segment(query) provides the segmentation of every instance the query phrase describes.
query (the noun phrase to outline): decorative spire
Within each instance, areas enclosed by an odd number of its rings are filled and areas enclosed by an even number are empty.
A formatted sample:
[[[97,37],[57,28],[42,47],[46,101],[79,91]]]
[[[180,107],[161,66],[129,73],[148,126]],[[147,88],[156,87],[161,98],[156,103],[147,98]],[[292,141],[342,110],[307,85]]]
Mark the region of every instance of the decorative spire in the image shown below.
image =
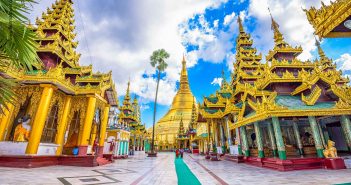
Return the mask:
[[[189,125],[189,126],[192,130],[194,124],[195,124],[197,116],[196,108],[196,104],[194,96],[193,99],[193,103],[192,108],[191,121]]]
[[[274,32],[274,35],[275,45],[278,46],[285,44],[286,44],[284,40],[284,38],[280,31],[279,30],[279,25],[274,19],[271,13],[269,7],[268,9],[269,13],[270,13],[272,24],[271,23],[271,28]]]
[[[183,115],[181,115],[181,119],[179,125],[179,135],[180,135],[184,134],[184,130],[183,119]]]
[[[237,21],[239,25],[239,31],[240,33],[244,33],[245,32],[243,27],[242,22],[240,15],[238,15],[238,20]]]
[[[182,67],[180,79],[180,91],[177,92],[188,92],[190,91],[188,79],[186,64],[185,56],[183,55],[182,63]]]
[[[123,105],[125,106],[130,105],[130,81],[129,79],[126,91],[126,94],[124,98]]]
[[[316,37],[315,40],[316,43],[314,44],[317,46],[319,55],[321,59],[324,58],[326,58],[325,54],[322,48],[321,47],[320,43],[317,39]]]

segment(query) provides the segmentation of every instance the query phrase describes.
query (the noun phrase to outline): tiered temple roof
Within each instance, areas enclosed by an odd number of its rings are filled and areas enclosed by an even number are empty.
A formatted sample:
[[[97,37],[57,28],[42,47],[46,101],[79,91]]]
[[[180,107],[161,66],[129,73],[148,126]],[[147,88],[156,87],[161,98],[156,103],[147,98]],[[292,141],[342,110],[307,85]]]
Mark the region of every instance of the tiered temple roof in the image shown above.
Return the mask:
[[[318,41],[316,43],[320,57],[319,60],[302,62],[296,58],[302,51],[301,47],[293,47],[288,44],[279,30],[278,25],[272,17],[272,29],[274,33],[274,38],[275,46],[269,53],[266,58],[267,60],[266,64],[261,64],[257,57],[253,59],[250,68],[261,71],[253,73],[257,76],[254,81],[243,80],[242,74],[248,74],[243,72],[241,63],[243,63],[242,54],[243,49],[248,48],[252,51],[256,50],[251,48],[252,42],[244,31],[242,25],[240,18],[238,19],[240,34],[237,39],[237,53],[235,69],[232,75],[232,82],[227,88],[225,81],[220,89],[215,94],[205,98],[200,111],[204,118],[216,119],[220,119],[230,113],[234,115],[236,123],[230,127],[235,128],[243,125],[268,118],[272,116],[283,116],[281,117],[298,116],[335,115],[351,113],[351,93],[350,88],[347,84],[349,80],[343,77],[341,72],[337,70],[331,59],[327,58]]]
[[[128,82],[128,84],[125,97],[124,98],[122,106],[119,107],[120,112],[118,116],[119,122],[121,124],[123,124],[129,127],[132,133],[137,132],[144,133],[145,131],[145,125],[142,125],[140,115],[140,107],[138,103],[138,101],[136,97],[132,100],[130,96],[130,82]]]
[[[76,95],[91,94],[98,94],[101,98],[107,100],[111,106],[118,105],[117,95],[113,81],[111,71],[108,73],[94,73],[91,66],[80,66],[79,63],[80,54],[76,53],[76,49],[78,42],[74,40],[76,36],[74,32],[74,14],[72,6],[73,2],[70,0],[61,0],[55,2],[52,7],[47,9],[46,13],[42,13],[42,18],[37,18],[36,23],[37,26],[30,25],[29,28],[33,29],[38,34],[38,39],[39,47],[37,52],[42,62],[42,66],[34,66],[35,70],[33,71],[25,72],[11,65],[4,67],[7,77],[17,79],[23,84],[53,84],[60,88],[59,89],[68,94]]]
[[[326,6],[322,1],[322,6],[319,10],[312,6],[309,10],[305,10],[308,20],[315,30],[315,34],[321,38],[326,37],[351,37],[351,0],[336,0],[335,2],[331,2],[330,6]],[[345,24],[349,24],[348,28]]]

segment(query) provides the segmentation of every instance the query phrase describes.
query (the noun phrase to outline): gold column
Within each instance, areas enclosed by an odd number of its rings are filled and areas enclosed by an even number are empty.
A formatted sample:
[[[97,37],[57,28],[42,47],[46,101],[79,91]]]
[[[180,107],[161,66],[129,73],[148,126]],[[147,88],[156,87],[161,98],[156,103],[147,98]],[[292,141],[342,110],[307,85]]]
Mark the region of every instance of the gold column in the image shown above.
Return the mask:
[[[6,131],[8,127],[9,123],[11,119],[12,114],[14,109],[14,105],[10,103],[7,103],[7,109],[8,107],[7,111],[5,108],[4,113],[1,117],[0,126],[0,141],[3,141],[5,136]]]
[[[106,131],[108,123],[109,116],[109,112],[110,108],[109,106],[106,106],[104,109],[103,117],[101,125],[100,136],[99,145],[100,147],[104,146],[104,143],[106,135]]]
[[[68,122],[68,114],[70,113],[71,101],[72,97],[69,95],[65,97],[64,108],[62,115],[62,116],[58,125],[57,135],[55,141],[55,143],[59,145],[58,149],[57,147],[56,155],[61,155],[63,147],[64,141],[65,131],[66,133]]]
[[[93,125],[92,126],[90,141],[89,145],[94,145],[94,143],[96,138],[97,132],[96,134],[97,130],[97,125],[95,124]]]
[[[37,154],[37,151],[39,146],[42,133],[48,114],[51,100],[54,90],[55,87],[51,85],[41,85],[41,87],[45,87],[44,88],[42,92],[39,104],[33,121],[32,122],[32,127],[31,131],[30,136],[26,150],[26,154]]]
[[[87,146],[88,144],[91,131],[92,124],[94,116],[95,111],[96,99],[95,97],[91,96],[92,97],[88,97],[88,103],[86,112],[86,116],[84,122],[82,133],[82,135],[81,139],[79,143],[80,146]]]

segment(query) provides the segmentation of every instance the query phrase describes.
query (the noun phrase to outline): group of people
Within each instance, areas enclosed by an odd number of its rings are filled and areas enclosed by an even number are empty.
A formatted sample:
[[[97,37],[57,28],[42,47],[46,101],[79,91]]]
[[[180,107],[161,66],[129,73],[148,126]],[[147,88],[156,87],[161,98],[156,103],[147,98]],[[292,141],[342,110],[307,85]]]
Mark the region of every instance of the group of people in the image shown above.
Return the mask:
[[[180,155],[181,158],[183,158],[184,149],[176,149],[175,154],[176,152],[176,157],[177,159]]]

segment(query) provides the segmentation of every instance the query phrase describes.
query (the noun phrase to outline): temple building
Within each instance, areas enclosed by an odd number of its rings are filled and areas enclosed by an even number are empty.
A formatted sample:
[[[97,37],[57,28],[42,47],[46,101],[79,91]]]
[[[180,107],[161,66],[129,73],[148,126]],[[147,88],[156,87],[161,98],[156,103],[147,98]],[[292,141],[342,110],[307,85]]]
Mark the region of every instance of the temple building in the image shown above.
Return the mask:
[[[3,67],[5,72],[1,75],[9,79],[14,79],[20,84],[15,90],[17,98],[14,104],[8,104],[9,110],[1,117],[0,126],[0,166],[23,167],[32,167],[56,165],[96,166],[102,160],[102,155],[106,133],[106,129],[109,117],[110,107],[118,105],[117,96],[112,78],[112,73],[93,73],[92,66],[83,66],[79,65],[80,54],[75,51],[79,42],[74,41],[75,37],[74,15],[71,0],[57,0],[36,22],[36,26],[29,26],[37,33],[39,46],[37,53],[41,61],[41,66],[33,66],[34,70],[26,72],[10,64]]]
[[[327,6],[322,2],[322,6],[319,10],[312,6],[309,10],[305,10],[308,20],[315,30],[315,34],[319,36],[319,38],[330,38],[347,37],[351,37],[351,0],[336,0],[335,2],[331,2],[331,4]]]
[[[125,98],[124,96],[123,104],[119,108],[119,113],[117,118],[118,122],[115,122],[110,125],[108,129],[108,137],[109,147],[114,139],[115,145],[113,153],[115,158],[127,158],[130,152],[129,151],[144,151],[144,141],[147,137],[146,126],[141,123],[141,118],[140,107],[136,96],[132,101],[130,95],[130,82],[128,82]]]
[[[208,140],[212,145],[209,151],[222,148],[221,153],[229,152],[236,155],[243,155],[246,163],[284,171],[289,170],[320,168],[325,168],[323,150],[332,147],[334,141],[335,147],[340,154],[350,154],[351,148],[351,124],[350,120],[351,108],[351,93],[348,78],[343,77],[341,72],[337,70],[333,62],[326,55],[317,40],[316,44],[320,58],[313,61],[302,61],[296,58],[303,50],[300,46],[294,47],[287,43],[279,29],[279,26],[272,16],[272,27],[274,39],[274,47],[266,57],[266,63],[261,63],[261,55],[256,55],[256,49],[252,47],[253,41],[245,31],[240,18],[238,18],[239,32],[236,42],[236,58],[231,83],[224,82],[219,90],[214,94],[205,98],[200,107],[200,113],[207,121],[210,134]]]
[[[156,123],[155,128],[155,143],[159,151],[166,150],[170,150],[174,149],[178,147],[177,138],[180,122],[182,120],[184,128],[188,128],[192,118],[192,110],[195,99],[190,89],[189,85],[185,59],[183,56],[182,64],[182,68],[180,76],[180,86],[178,91],[174,98],[171,106],[167,113]]]

